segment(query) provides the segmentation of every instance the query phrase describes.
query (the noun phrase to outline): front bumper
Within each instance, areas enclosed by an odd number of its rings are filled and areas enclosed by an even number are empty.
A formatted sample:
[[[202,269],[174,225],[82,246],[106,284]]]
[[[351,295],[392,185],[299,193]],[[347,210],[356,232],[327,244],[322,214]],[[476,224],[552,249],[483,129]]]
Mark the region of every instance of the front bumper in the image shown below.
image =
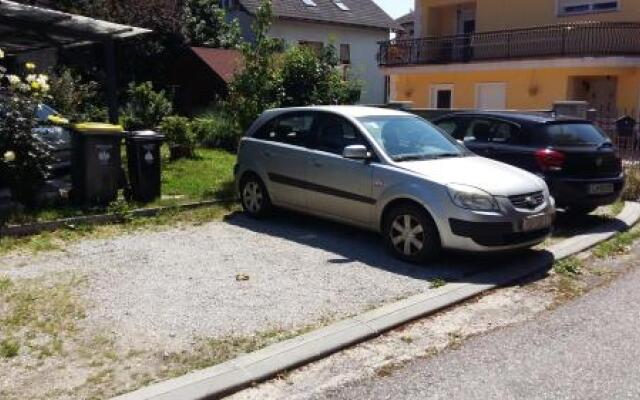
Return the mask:
[[[533,210],[519,209],[514,207],[508,198],[497,197],[501,212],[479,212],[461,209],[453,210],[444,227],[440,227],[443,247],[453,250],[480,252],[490,252],[505,251],[532,247],[544,241],[552,233],[552,224],[555,219],[556,208],[553,198],[548,198],[544,204]],[[529,217],[543,215],[547,217],[550,225],[528,231],[524,230],[524,221]]]

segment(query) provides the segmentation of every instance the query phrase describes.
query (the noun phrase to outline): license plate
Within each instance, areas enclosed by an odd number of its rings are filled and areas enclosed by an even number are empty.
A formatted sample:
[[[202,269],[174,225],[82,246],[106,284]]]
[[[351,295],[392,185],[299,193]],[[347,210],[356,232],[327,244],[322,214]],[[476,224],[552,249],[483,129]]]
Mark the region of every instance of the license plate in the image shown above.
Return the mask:
[[[588,190],[589,194],[592,195],[601,195],[610,194],[614,192],[614,185],[611,183],[603,183],[601,184],[593,184],[589,185]]]
[[[523,227],[523,231],[527,232],[545,229],[551,225],[551,217],[542,213],[541,215],[536,215],[528,217],[524,220]]]

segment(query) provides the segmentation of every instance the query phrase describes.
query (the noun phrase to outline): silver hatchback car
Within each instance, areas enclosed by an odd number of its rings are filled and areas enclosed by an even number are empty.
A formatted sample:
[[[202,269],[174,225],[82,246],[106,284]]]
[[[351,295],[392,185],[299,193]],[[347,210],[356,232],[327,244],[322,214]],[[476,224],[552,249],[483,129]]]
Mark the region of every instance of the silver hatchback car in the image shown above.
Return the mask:
[[[259,117],[241,141],[235,173],[237,188],[244,209],[251,217],[265,216],[274,205],[354,225],[381,233],[389,249],[401,259],[412,262],[422,262],[437,256],[441,249],[485,252],[511,250],[533,246],[545,240],[555,217],[555,204],[544,181],[535,175],[508,165],[474,155],[454,139],[419,117],[401,111],[355,106],[320,106],[312,107],[269,110]]]

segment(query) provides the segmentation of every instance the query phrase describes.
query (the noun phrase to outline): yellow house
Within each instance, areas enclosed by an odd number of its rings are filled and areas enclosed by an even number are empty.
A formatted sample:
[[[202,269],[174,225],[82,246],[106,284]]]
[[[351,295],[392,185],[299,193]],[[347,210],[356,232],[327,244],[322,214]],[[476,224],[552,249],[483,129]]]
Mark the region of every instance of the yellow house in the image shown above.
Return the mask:
[[[585,100],[605,114],[640,111],[640,0],[415,0],[415,35],[413,39],[380,43],[380,66],[390,78],[390,99],[402,101],[412,101],[416,107],[442,108],[515,109],[548,109],[557,100]]]

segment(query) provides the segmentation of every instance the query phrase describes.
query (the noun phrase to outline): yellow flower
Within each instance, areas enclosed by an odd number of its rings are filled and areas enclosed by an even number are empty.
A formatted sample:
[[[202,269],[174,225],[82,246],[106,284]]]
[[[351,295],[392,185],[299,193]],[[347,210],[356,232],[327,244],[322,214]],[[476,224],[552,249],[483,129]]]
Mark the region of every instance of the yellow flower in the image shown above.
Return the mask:
[[[5,57],[5,53],[4,52],[1,48],[0,51],[0,59],[3,59]]]
[[[35,63],[29,62],[28,61],[25,65],[25,68],[30,71],[35,70],[36,66]]]
[[[3,157],[5,162],[7,162],[7,163],[15,161],[16,157],[15,153],[12,151],[9,151],[5,152]]]
[[[32,83],[31,81],[31,89],[35,91],[36,91],[40,90],[42,85],[38,82],[37,81],[33,81]]]

